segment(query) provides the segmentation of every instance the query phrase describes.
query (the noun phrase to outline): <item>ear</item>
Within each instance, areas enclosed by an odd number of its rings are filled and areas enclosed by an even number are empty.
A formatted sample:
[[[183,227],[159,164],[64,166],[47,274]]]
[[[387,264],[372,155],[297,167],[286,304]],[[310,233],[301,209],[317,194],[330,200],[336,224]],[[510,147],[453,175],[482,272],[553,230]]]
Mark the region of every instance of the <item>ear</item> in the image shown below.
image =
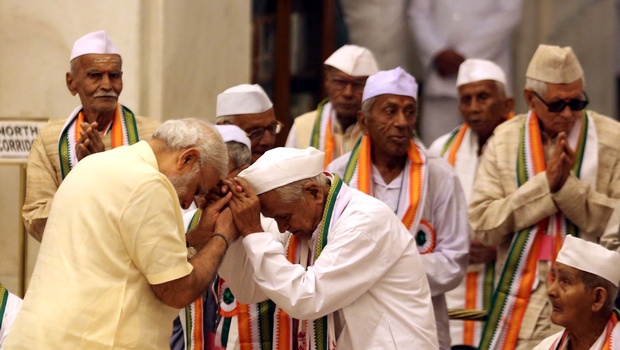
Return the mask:
[[[592,304],[591,308],[593,312],[597,312],[601,310],[604,306],[609,296],[606,289],[602,287],[595,287],[591,292],[592,300]]]
[[[359,126],[364,135],[368,135],[368,121],[364,113],[360,110],[357,113],[357,123]]]
[[[312,201],[314,201],[322,203],[324,195],[322,187],[317,183],[312,181],[307,183],[306,183],[303,188],[304,194],[309,197]]]
[[[508,117],[510,113],[514,111],[514,107],[515,103],[514,98],[510,97],[507,97],[504,101],[504,112],[506,117]]]
[[[191,147],[181,152],[176,165],[178,170],[187,169],[187,170],[192,169],[195,163],[200,161],[200,152],[196,147]]]
[[[529,108],[530,109],[534,109],[533,100],[535,98],[536,98],[534,94],[531,90],[527,89],[524,89],[524,99]]]
[[[77,94],[77,90],[74,83],[75,81],[73,75],[70,73],[72,72],[67,72],[66,75],[66,84],[68,89],[73,96],[74,96]]]

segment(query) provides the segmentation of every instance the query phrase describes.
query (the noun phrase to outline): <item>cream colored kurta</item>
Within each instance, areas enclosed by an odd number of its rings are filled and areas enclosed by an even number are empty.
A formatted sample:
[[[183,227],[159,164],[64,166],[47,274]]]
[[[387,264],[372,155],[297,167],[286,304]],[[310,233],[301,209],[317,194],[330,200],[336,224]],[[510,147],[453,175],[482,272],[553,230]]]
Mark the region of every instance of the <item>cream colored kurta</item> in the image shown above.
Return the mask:
[[[62,181],[60,166],[58,140],[66,119],[53,120],[42,129],[33,144],[28,158],[26,195],[22,212],[22,216],[27,232],[40,241],[42,237],[46,222],[54,195]],[[152,134],[160,124],[157,120],[136,116],[136,122],[140,140],[150,140]],[[101,138],[107,151],[112,148],[111,131]]]
[[[56,193],[31,281],[23,304],[7,340],[6,349],[82,349],[87,350],[110,349],[167,349],[172,329],[172,322],[179,310],[160,302],[150,285],[160,284],[186,276],[193,270],[187,259],[183,222],[177,193],[165,175],[159,172],[156,158],[148,143],[142,141],[132,146],[118,148],[86,157],[71,171]]]
[[[595,188],[571,174],[561,189],[555,193],[550,192],[545,172],[537,174],[521,187],[517,187],[516,174],[517,153],[520,129],[527,115],[520,115],[496,127],[494,136],[489,141],[479,166],[469,207],[469,218],[475,237],[485,244],[498,246],[497,277],[501,272],[514,232],[531,226],[559,211],[580,229],[580,238],[597,243],[620,196],[620,144],[617,139],[620,134],[620,124],[614,120],[590,111],[598,138],[598,168]],[[519,342],[529,339],[548,337],[549,333],[538,334],[536,323],[548,302],[546,297],[547,279],[539,270],[539,283],[535,283],[519,335]],[[550,322],[546,319],[545,324],[549,326]]]

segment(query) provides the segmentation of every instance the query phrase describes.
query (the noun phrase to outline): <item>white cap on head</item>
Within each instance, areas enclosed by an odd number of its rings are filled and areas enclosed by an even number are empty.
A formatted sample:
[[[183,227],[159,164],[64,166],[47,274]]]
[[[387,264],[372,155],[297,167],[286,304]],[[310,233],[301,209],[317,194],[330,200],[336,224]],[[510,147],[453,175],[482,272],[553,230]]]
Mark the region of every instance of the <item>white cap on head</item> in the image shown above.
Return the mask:
[[[251,142],[244,131],[240,127],[233,125],[227,124],[229,125],[215,125],[215,127],[221,135],[225,143],[232,141],[240,143],[246,145],[251,152]]]
[[[504,72],[498,65],[491,61],[480,59],[470,59],[465,60],[459,67],[456,84],[457,87],[467,84],[487,80],[492,80],[501,83],[506,87],[506,77]]]
[[[79,56],[87,54],[120,54],[118,50],[104,29],[96,32],[89,33],[76,40],[73,46],[70,58],[70,61]]]
[[[230,88],[221,93],[217,96],[216,117],[232,115],[261,113],[273,107],[273,104],[261,86],[257,84],[242,84]]]
[[[418,85],[414,77],[412,76],[400,67],[398,67],[391,70],[385,71],[381,71],[369,77],[366,83],[363,93],[362,102],[370,98],[380,95],[387,94],[391,94],[411,97],[417,100]]]
[[[302,149],[283,147],[278,147],[266,152],[255,162],[249,167],[241,172],[238,176],[248,182],[252,187],[256,194],[261,194],[294,182],[316,176],[323,172],[324,153],[314,148],[310,147]]]
[[[379,70],[374,56],[371,51],[366,48],[355,45],[344,45],[334,52],[324,63],[324,64],[335,68],[351,76],[369,76],[378,72]]]
[[[583,70],[578,60],[571,47],[563,47],[540,44],[535,52],[528,66],[526,73],[526,77],[547,83],[556,84],[567,84],[572,83],[583,77]]]
[[[558,254],[556,261],[580,270],[602,277],[618,287],[620,280],[620,256],[616,251],[609,250],[598,244],[590,242],[568,235],[565,239],[561,249]]]

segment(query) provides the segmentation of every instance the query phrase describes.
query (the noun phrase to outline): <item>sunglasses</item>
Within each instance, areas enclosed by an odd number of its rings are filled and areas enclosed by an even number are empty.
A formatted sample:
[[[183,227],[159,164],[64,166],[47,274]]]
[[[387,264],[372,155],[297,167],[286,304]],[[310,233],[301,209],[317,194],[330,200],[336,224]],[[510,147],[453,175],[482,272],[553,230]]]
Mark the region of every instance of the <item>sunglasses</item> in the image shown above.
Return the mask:
[[[568,105],[571,111],[580,111],[584,109],[588,105],[589,101],[585,91],[583,93],[586,100],[576,99],[564,100],[560,100],[549,103],[544,100],[538,93],[532,91],[537,98],[544,104],[545,104],[549,112],[554,113],[562,112]]]

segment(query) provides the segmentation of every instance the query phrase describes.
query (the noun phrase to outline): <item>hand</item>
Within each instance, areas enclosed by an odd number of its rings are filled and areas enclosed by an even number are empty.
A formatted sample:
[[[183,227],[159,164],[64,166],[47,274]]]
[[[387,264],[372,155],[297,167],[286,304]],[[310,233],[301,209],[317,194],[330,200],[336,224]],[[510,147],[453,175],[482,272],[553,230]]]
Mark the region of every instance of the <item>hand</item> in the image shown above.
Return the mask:
[[[263,231],[260,221],[260,203],[258,198],[254,193],[252,187],[245,181],[238,178],[225,180],[229,190],[233,196],[229,204],[232,212],[234,222],[237,228],[244,237],[252,233],[261,232]]]
[[[453,76],[457,75],[460,64],[465,60],[465,57],[456,51],[452,49],[448,49],[438,53],[435,57],[433,62],[440,76],[445,77]]]
[[[215,223],[215,232],[216,232],[225,236],[229,244],[235,241],[239,235],[239,232],[234,224],[231,210],[228,206],[220,213]]]
[[[80,124],[81,128],[80,135],[81,136],[77,142],[76,147],[76,156],[79,161],[88,155],[96,153],[105,151],[105,147],[101,138],[100,134],[97,130],[98,123],[96,122],[91,123],[93,124],[85,123]]]
[[[216,223],[221,213],[229,202],[233,194],[228,194],[212,202],[205,207],[198,205],[201,207],[202,213],[200,220],[197,226],[186,235],[186,239],[189,244],[199,250],[203,247],[216,231]]]
[[[574,162],[575,154],[568,144],[567,136],[565,132],[560,132],[557,137],[556,142],[550,155],[547,162],[546,175],[551,193],[554,193],[560,190],[570,174]]]
[[[469,264],[485,264],[495,260],[497,255],[496,248],[492,247],[485,246],[478,241],[472,240],[470,247],[469,260]]]

